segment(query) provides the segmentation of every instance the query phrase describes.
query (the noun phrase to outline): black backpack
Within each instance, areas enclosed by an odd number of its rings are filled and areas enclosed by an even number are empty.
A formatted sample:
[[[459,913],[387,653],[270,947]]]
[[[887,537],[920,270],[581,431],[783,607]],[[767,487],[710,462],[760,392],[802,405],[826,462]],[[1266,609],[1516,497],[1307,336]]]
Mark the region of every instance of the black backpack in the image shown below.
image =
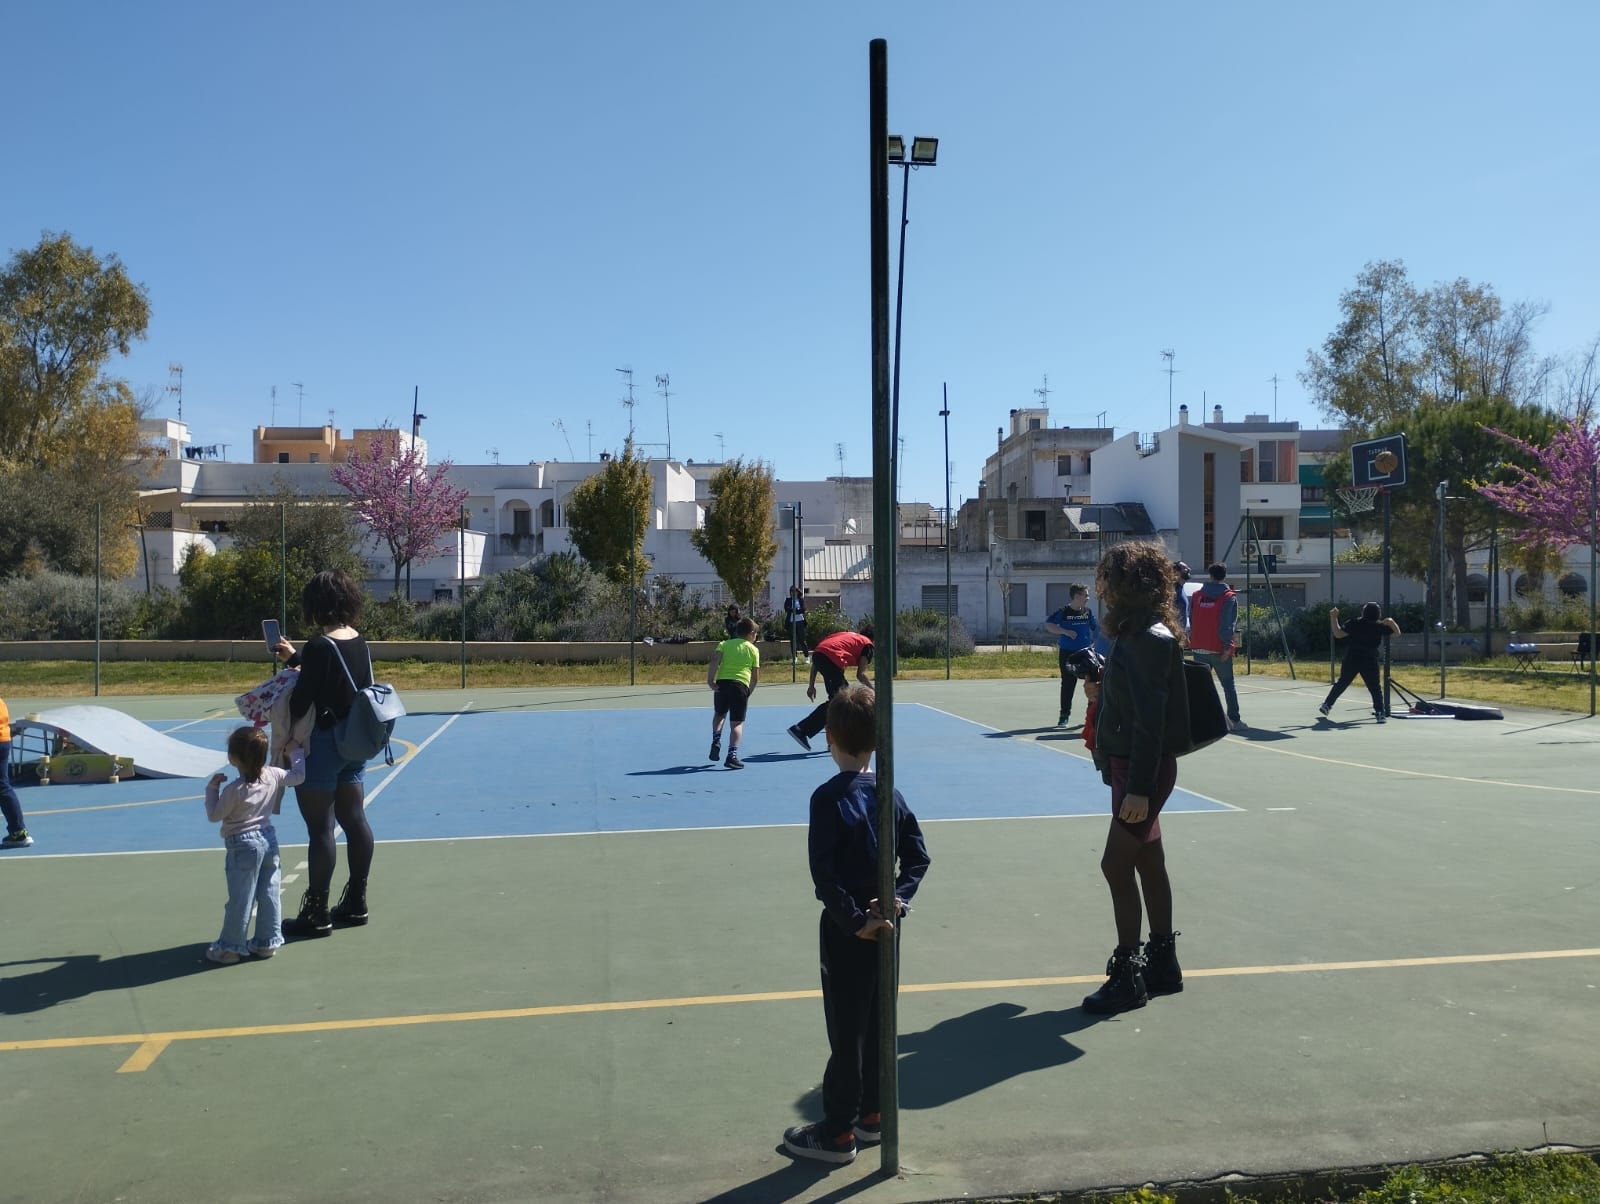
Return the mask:
[[[1212,667],[1201,661],[1185,658],[1182,663],[1188,703],[1190,746],[1182,751],[1172,750],[1179,756],[1204,748],[1222,739],[1231,729],[1217,687]]]

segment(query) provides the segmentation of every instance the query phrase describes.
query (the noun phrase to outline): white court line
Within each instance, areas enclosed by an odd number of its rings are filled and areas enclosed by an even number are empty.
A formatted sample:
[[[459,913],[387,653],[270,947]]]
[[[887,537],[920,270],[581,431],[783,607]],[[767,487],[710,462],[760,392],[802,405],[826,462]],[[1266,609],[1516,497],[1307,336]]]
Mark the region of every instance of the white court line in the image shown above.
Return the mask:
[[[423,751],[472,706],[470,699],[438,728],[409,755],[400,762],[378,787],[365,795],[364,800],[365,805],[370,805]]]
[[[1002,730],[925,703],[920,702],[909,704],[918,706],[989,731],[998,732]],[[1057,748],[1052,744],[1045,744],[1036,740],[1031,743],[1045,751],[1092,763],[1092,758],[1061,748]],[[1181,787],[1188,794],[1229,810],[1244,811],[1248,809],[1199,793],[1187,787]]]

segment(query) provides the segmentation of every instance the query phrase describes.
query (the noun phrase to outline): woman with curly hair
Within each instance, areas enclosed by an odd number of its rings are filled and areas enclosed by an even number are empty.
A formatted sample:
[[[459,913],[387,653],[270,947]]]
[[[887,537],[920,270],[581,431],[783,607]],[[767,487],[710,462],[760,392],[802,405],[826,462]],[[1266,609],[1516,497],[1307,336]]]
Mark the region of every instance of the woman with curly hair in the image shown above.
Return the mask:
[[[304,782],[296,788],[299,808],[308,830],[308,883],[297,917],[283,922],[284,933],[298,937],[326,937],[335,925],[358,926],[368,924],[367,883],[376,843],[364,811],[364,762],[349,761],[339,753],[333,730],[349,712],[357,691],[373,684],[370,651],[354,625],[361,615],[362,594],[355,582],[343,571],[323,571],[311,578],[302,593],[302,617],[307,626],[321,629],[298,654],[290,641],[281,637],[275,651],[300,671],[289,705],[295,720],[312,710],[316,714],[307,752]],[[349,879],[340,901],[330,909],[329,896],[337,859],[336,824],[346,835]]]
[[[1158,814],[1176,785],[1176,755],[1190,748],[1188,702],[1183,673],[1182,625],[1175,608],[1179,575],[1165,547],[1156,543],[1125,542],[1107,552],[1098,566],[1094,588],[1103,605],[1103,630],[1112,641],[1099,691],[1094,748],[1095,763],[1111,791],[1112,818],[1100,866],[1111,893],[1118,942],[1107,966],[1107,982],[1082,1001],[1086,1012],[1110,1014],[1145,1006],[1149,996],[1182,991],[1182,975],[1175,953],[1171,889],[1164,858]],[[1141,955],[1141,890],[1151,926],[1148,955]]]

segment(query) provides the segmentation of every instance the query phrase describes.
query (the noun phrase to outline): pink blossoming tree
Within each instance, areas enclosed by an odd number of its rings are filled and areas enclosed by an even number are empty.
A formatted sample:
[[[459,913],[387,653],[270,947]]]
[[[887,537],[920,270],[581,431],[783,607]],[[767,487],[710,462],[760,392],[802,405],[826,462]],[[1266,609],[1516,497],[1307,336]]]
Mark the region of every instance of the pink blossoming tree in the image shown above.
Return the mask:
[[[1544,447],[1491,428],[1491,432],[1531,457],[1537,465],[1532,471],[1509,462],[1503,466],[1513,476],[1509,483],[1474,485],[1476,491],[1519,520],[1525,530],[1539,542],[1559,547],[1590,542],[1590,484],[1600,455],[1600,431],[1575,422],[1567,422]]]
[[[354,449],[346,462],[335,467],[330,474],[332,480],[350,493],[355,513],[376,539],[386,545],[394,562],[393,592],[398,595],[402,570],[411,563],[450,551],[451,544],[440,541],[444,530],[458,527],[461,505],[469,491],[452,485],[445,479],[452,462],[446,459],[429,468],[424,465],[421,451],[414,443],[401,451],[398,438],[386,429],[364,447]]]

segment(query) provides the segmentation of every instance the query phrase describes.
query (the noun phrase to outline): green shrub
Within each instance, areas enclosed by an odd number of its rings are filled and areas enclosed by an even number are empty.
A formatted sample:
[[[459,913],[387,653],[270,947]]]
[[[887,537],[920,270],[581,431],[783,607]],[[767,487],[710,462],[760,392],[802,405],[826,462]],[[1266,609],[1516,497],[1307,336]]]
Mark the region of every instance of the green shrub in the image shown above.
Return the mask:
[[[16,575],[0,581],[0,639],[13,640],[57,639],[94,639],[96,632],[95,579],[47,571],[31,576]],[[131,586],[119,581],[101,582],[99,606],[101,639],[147,638],[146,621],[152,613]]]
[[[945,613],[930,609],[914,609],[901,612],[896,616],[895,644],[897,656],[901,658],[943,658],[946,654],[947,623]],[[963,656],[972,654],[975,649],[974,641],[959,617],[952,616],[948,627],[950,656]]]

